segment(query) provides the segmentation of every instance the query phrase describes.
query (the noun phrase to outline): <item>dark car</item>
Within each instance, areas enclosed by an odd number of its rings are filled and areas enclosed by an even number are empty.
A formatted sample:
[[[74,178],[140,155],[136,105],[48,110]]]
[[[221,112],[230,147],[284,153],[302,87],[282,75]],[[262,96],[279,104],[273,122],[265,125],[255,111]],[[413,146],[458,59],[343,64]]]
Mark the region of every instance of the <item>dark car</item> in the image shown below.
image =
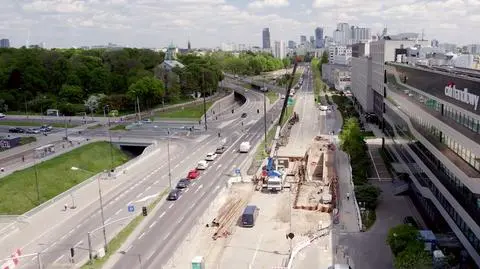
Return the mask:
[[[247,117],[247,113],[242,113],[241,116],[241,118],[246,118]]]
[[[190,183],[189,179],[185,178],[183,178],[179,180],[176,187],[178,189],[182,189],[187,188]]]
[[[179,199],[181,193],[180,189],[173,189],[173,191],[172,189],[167,197],[167,200],[172,201],[178,200],[178,197]]]
[[[226,148],[226,146],[221,146],[217,148],[215,152],[217,154],[221,154],[225,152]]]
[[[26,131],[22,128],[16,127],[12,127],[14,128],[10,128],[9,131],[11,133],[23,133]]]
[[[406,224],[409,225],[415,228],[418,228],[419,227],[418,224],[415,219],[411,216],[406,216],[408,217],[405,217],[403,221],[405,225]]]

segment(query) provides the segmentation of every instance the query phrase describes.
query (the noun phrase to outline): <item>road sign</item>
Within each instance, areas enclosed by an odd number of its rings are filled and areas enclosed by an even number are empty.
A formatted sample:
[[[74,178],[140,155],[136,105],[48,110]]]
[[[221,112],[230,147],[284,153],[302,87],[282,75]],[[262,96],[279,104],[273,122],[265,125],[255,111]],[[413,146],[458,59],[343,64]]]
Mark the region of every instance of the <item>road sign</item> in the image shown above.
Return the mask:
[[[240,169],[238,168],[235,169],[235,174],[240,175]]]
[[[128,212],[134,212],[135,208],[135,206],[133,205],[128,205]]]

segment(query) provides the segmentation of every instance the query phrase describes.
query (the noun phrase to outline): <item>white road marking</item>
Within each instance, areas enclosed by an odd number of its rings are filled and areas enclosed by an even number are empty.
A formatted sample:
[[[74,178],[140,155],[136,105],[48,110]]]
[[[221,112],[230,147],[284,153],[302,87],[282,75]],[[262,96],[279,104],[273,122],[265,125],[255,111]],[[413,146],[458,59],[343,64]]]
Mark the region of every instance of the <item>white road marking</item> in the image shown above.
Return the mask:
[[[58,262],[59,260],[63,259],[65,255],[64,254],[62,255],[53,262],[54,264]],[[36,258],[38,257],[33,257]]]
[[[150,229],[154,226],[156,225],[157,221],[155,221],[149,226],[149,230]]]
[[[111,222],[111,218],[108,218],[105,222],[105,223],[109,223],[110,220]]]
[[[142,193],[140,193],[135,197],[138,198],[143,195],[143,191]]]
[[[170,233],[168,233],[164,236],[163,240],[165,240],[169,237]]]
[[[186,193],[190,190],[188,189],[187,189],[183,192]]]
[[[196,185],[196,182],[195,182],[191,184],[192,187]]]
[[[258,241],[257,242],[257,243],[254,254],[251,261],[250,266],[252,269],[253,267],[253,265],[259,249],[263,236],[263,234],[260,234],[260,237]]]
[[[196,204],[191,204],[189,208],[189,210],[193,208],[195,205]]]
[[[146,188],[146,192],[147,191],[151,189],[151,186],[150,186]]]
[[[118,215],[122,210],[123,209],[119,209],[115,214],[116,215]]]
[[[134,190],[132,189],[135,187],[137,186],[133,186],[129,188],[128,191]]]
[[[76,247],[82,244],[83,244],[83,240],[80,241],[73,246]]]
[[[132,245],[131,245],[126,248],[128,249],[125,249],[125,252],[127,252],[134,246]]]
[[[157,180],[153,183],[156,184],[160,183],[159,182],[159,180]]]
[[[126,206],[127,206],[131,205],[133,201],[131,201],[127,203]]]
[[[185,216],[182,216],[177,222],[177,224],[180,224],[183,220]]]
[[[174,166],[174,170],[175,169],[179,167],[179,164],[177,164]]]
[[[196,189],[194,193],[197,193],[202,187],[203,189],[203,184],[201,185]]]
[[[165,214],[165,212],[161,212],[163,213],[159,216],[159,219],[163,217]]]
[[[167,208],[171,209],[172,208],[174,204],[173,203]]]
[[[142,237],[143,239],[143,237],[145,234],[145,232],[144,232],[138,237],[139,241]]]

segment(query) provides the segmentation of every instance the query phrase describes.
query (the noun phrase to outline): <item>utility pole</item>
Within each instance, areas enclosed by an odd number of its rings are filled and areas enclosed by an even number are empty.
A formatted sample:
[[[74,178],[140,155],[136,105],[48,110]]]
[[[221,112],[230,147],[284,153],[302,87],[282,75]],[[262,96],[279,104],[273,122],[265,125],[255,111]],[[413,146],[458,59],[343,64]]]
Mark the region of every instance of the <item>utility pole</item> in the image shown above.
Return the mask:
[[[265,152],[267,152],[268,145],[267,144],[267,126],[266,109],[266,92],[267,90],[265,86],[265,77],[264,75],[263,92],[263,96],[264,120],[264,131],[265,139],[264,137],[265,148]]]
[[[168,170],[169,186],[171,190],[172,188],[171,169],[170,156],[170,130],[168,127],[167,132],[167,150],[168,166]]]
[[[66,117],[64,114],[65,128],[65,138],[68,143],[68,134],[67,121]]]
[[[104,212],[103,203],[102,192],[101,190],[100,177],[97,176],[98,189],[99,193],[99,198],[101,213],[101,217],[103,233],[104,241],[104,247],[106,253],[107,251],[107,240],[105,224]]]
[[[138,112],[138,120],[141,121],[141,113],[139,101],[138,95],[136,99],[137,100]]]
[[[203,96],[203,100],[204,116],[204,120],[205,130],[207,130],[207,119],[206,102],[206,98],[205,79],[205,72],[203,69],[202,76],[202,82]]]
[[[38,251],[37,255],[38,269],[43,269],[42,261],[41,260],[41,255],[40,257],[41,253],[39,252]]]
[[[36,187],[37,197],[37,201],[40,202],[40,197],[39,184],[38,171],[37,169],[36,156],[34,151],[34,157],[33,155],[34,163],[34,169],[35,175]]]
[[[91,233],[89,232],[88,231],[87,236],[89,252],[89,259],[91,265],[93,262],[93,250],[92,246]]]

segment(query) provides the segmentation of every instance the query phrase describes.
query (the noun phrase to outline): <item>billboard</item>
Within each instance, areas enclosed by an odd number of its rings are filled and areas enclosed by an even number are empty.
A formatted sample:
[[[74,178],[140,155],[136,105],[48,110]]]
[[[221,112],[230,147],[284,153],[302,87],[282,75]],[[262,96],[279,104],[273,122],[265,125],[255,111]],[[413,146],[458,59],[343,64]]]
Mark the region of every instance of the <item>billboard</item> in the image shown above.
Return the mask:
[[[405,66],[394,65],[400,77],[404,83],[417,89],[443,100],[447,103],[451,103],[455,105],[478,115],[480,115],[480,80],[472,78],[462,78],[445,73],[440,73],[424,69]]]

